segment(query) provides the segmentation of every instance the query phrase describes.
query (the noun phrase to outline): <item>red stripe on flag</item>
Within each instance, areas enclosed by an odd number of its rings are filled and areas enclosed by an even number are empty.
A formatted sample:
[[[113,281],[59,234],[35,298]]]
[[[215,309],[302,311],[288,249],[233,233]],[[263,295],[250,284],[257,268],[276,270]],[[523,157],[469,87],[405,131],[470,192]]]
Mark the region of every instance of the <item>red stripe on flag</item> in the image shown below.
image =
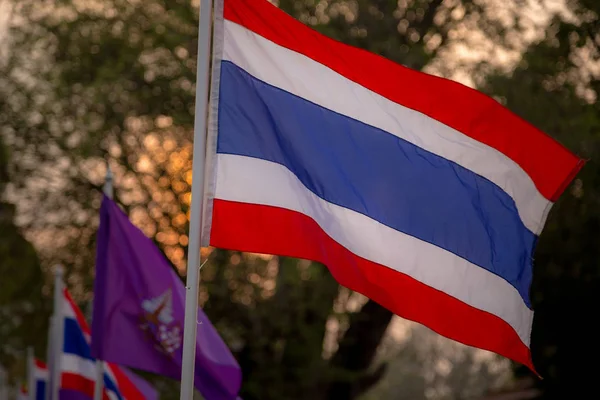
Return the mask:
[[[93,399],[94,393],[95,381],[89,379],[83,376],[71,373],[62,373],[61,384],[61,389],[77,391]],[[105,389],[103,395],[103,400],[110,400]]]
[[[144,400],[144,395],[140,391],[124,372],[122,371],[120,367],[112,363],[108,363],[111,371],[116,381],[115,383],[119,390],[122,396],[128,400]]]
[[[493,315],[470,306],[442,292],[432,288],[406,275],[359,257],[349,251],[331,238],[310,218],[297,212],[275,207],[234,202],[215,199],[210,244],[215,247],[250,252],[281,255],[311,260],[325,264],[339,283],[372,299],[401,317],[418,322],[451,339],[472,346],[492,351],[521,363],[534,370],[529,350],[508,323]]]
[[[560,144],[498,103],[490,97],[456,82],[412,70],[372,53],[346,45],[324,36],[296,20],[265,0],[225,0],[224,18],[248,29],[281,46],[302,54],[328,67],[349,79],[399,104],[422,113],[453,128],[474,139],[498,150],[517,163],[530,177],[542,195],[552,201],[556,200],[583,165],[583,161],[571,153]]]
[[[89,336],[91,333],[90,329],[81,310],[79,308],[74,301],[71,296],[67,289],[64,289],[64,293],[65,297],[71,306],[74,311],[77,321],[83,332]]]

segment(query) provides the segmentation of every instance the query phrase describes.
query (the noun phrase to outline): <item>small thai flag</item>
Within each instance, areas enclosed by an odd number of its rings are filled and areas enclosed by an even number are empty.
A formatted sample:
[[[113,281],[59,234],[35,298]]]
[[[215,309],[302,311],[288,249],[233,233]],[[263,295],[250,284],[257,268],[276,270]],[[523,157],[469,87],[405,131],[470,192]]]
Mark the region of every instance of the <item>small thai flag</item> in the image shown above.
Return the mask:
[[[96,360],[91,356],[90,345],[90,330],[82,312],[77,306],[65,288],[64,295],[62,315],[64,319],[64,335],[63,350],[60,360],[61,375],[60,390],[60,399],[77,399],[86,398],[93,399],[96,376]],[[159,398],[157,392],[147,385],[142,388],[130,379],[131,372],[124,368],[111,363],[103,362],[104,373],[103,390],[105,400],[150,400]]]
[[[49,372],[46,364],[38,359],[34,359],[34,363],[33,374],[35,394],[31,399],[40,400],[44,400],[45,393],[48,382],[49,376]]]
[[[46,364],[34,357],[32,353],[28,357],[28,369],[27,388],[22,388],[27,394],[26,399],[33,400],[45,400],[46,389],[48,386],[49,376],[49,372]]]

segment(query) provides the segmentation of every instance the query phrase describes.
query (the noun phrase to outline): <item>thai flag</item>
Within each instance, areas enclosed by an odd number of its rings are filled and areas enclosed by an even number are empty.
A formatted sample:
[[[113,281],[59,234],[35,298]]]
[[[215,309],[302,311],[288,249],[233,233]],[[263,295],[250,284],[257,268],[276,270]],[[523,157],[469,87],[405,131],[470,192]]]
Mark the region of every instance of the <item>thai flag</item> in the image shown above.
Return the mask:
[[[28,378],[28,395],[30,400],[45,400],[46,387],[48,387],[49,375],[49,371],[46,364],[36,358],[28,360],[29,365]]]
[[[90,330],[82,312],[77,306],[65,288],[63,305],[64,329],[64,336],[63,351],[60,361],[61,374],[60,393],[60,399],[93,399],[96,374],[96,360],[91,357],[90,346]],[[141,388],[130,379],[130,372],[123,368],[111,363],[103,362],[104,370],[104,380],[103,399],[108,400],[118,400],[155,399],[159,397],[153,389],[148,392],[148,388]]]
[[[26,387],[24,386],[26,385],[22,385],[17,393],[17,400],[31,400],[28,395],[28,392]]]
[[[491,98],[455,82],[408,69],[376,55],[334,41],[301,24],[265,0],[226,0],[217,2],[208,143],[204,245],[252,252],[284,255],[323,262],[342,285],[362,293],[400,316],[422,323],[441,334],[466,344],[496,352],[533,368],[529,349],[533,314],[529,292],[532,279],[532,255],[549,210],[584,162]]]

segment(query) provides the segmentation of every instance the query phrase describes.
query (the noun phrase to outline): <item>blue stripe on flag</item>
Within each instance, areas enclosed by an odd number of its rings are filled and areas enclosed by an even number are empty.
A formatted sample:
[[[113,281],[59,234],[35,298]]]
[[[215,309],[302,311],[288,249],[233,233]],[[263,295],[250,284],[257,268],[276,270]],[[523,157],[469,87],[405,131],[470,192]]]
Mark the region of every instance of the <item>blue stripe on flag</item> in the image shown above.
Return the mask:
[[[123,398],[120,392],[117,387],[115,382],[111,380],[107,374],[105,372],[104,377],[104,385],[105,389],[112,392],[117,396],[118,400],[123,400]]]
[[[45,398],[46,382],[42,380],[37,380],[36,383],[36,399],[34,400],[45,400]]]
[[[511,197],[492,182],[448,160],[431,153],[386,132],[319,106],[258,80],[229,61],[222,63],[219,114],[219,132],[217,152],[258,158],[285,165],[310,190],[328,202],[356,211],[392,228],[445,249],[503,278],[515,287],[529,307],[529,288],[532,277],[531,256],[537,237],[523,225]]]
[[[76,320],[69,318],[65,318],[64,342],[63,347],[65,353],[76,355],[89,360],[94,360],[91,355],[90,347],[86,340],[82,330]]]

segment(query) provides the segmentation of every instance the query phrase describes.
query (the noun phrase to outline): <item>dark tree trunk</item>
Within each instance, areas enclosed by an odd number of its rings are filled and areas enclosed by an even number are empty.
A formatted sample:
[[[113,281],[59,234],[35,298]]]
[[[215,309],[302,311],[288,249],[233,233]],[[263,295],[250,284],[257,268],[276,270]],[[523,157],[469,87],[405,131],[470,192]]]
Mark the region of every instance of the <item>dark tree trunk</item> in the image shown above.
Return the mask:
[[[385,371],[385,365],[369,373],[369,368],[372,363],[378,347],[394,314],[370,299],[358,313],[351,315],[350,327],[340,342],[338,350],[331,360],[330,365],[333,375],[326,385],[326,399],[345,400],[355,399],[378,381]],[[337,375],[336,371],[345,371]]]

